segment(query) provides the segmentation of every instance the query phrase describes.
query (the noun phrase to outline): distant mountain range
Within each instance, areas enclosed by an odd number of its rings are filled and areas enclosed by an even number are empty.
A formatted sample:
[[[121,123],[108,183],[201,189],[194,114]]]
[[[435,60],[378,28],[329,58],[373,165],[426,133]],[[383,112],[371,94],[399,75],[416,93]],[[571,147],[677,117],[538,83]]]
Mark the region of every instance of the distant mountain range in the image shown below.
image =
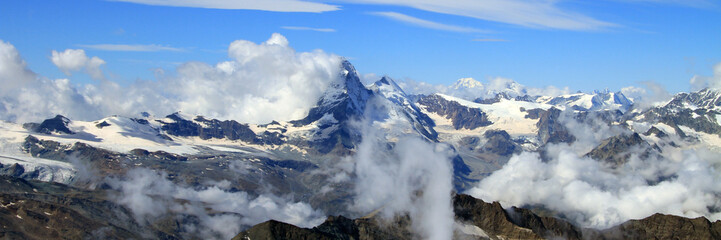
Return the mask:
[[[258,197],[268,194],[292,197],[293,201],[306,203],[330,217],[321,226],[302,228],[275,221],[245,221],[232,236],[241,239],[414,239],[407,215],[387,219],[353,210],[353,180],[344,181],[337,173],[356,154],[368,126],[382,133],[384,143],[390,150],[399,139],[410,137],[450,147],[453,176],[453,207],[456,223],[454,239],[525,239],[548,238],[589,239],[721,239],[721,222],[658,214],[603,230],[581,228],[572,219],[540,206],[521,206],[505,209],[498,203],[487,203],[462,194],[502,167],[514,156],[524,152],[537,153],[547,161],[549,148],[559,144],[573,144],[583,138],[573,126],[593,124],[619,130],[589,147],[579,156],[597,160],[611,173],[634,158],[665,157],[665,148],[719,150],[721,143],[721,92],[711,89],[677,94],[668,102],[642,109],[620,92],[601,91],[554,96],[532,96],[513,84],[479,95],[495,97],[471,99],[443,94],[414,95],[407,93],[388,76],[364,87],[353,65],[344,60],[341,74],[304,118],[290,121],[274,121],[264,124],[249,124],[230,119],[211,119],[179,112],[164,116],[143,115],[139,118],[111,116],[93,121],[77,121],[60,115],[37,123],[0,123],[1,144],[0,167],[4,183],[0,196],[1,237],[14,238],[174,238],[230,237],[224,233],[204,234],[187,226],[200,226],[204,218],[181,210],[160,211],[146,222],[139,219],[130,205],[112,199],[125,190],[108,183],[108,179],[122,179],[133,168],[146,168],[164,172],[172,182],[194,189],[204,189],[223,185],[226,192]],[[473,92],[481,84],[471,79],[461,79],[451,87]],[[206,216],[226,215],[244,219],[241,212],[207,207]],[[169,202],[204,205],[208,201],[175,195]],[[343,178],[354,179],[351,173]]]

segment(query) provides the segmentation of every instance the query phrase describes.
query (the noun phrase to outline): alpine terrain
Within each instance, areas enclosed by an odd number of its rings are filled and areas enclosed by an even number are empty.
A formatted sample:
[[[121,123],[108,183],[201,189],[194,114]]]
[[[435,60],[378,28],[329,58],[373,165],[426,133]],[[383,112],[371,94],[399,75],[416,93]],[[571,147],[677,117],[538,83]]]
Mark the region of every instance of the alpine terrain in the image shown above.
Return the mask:
[[[260,124],[233,119],[220,119],[179,111],[161,115],[145,112],[130,116],[112,115],[89,121],[51,113],[53,117],[34,122],[0,121],[0,238],[9,239],[499,239],[721,239],[721,160],[721,91],[711,88],[673,95],[669,100],[650,104],[625,96],[622,92],[602,91],[538,96],[513,81],[495,91],[472,79],[464,79],[438,93],[420,94],[404,90],[405,83],[384,77],[365,85],[350,61],[340,60],[333,79],[302,117],[290,120],[278,119]]]

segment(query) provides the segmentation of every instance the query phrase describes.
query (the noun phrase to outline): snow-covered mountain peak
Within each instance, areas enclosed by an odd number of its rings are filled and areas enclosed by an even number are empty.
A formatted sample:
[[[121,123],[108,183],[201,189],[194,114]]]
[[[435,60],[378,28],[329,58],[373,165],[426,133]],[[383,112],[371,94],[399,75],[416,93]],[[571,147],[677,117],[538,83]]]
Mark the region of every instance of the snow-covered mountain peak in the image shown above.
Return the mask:
[[[461,78],[456,81],[451,87],[451,89],[456,89],[454,90],[463,89],[483,89],[483,87],[484,87],[482,83],[472,78]]]
[[[384,77],[374,83],[370,88],[375,91],[376,88],[380,91],[385,92],[395,92],[403,95],[407,95],[406,94],[400,86],[392,79],[390,77],[384,76]]]
[[[665,107],[672,107],[691,108],[695,110],[697,108],[703,108],[708,110],[712,110],[721,111],[721,90],[710,88],[706,88],[696,92],[684,93],[680,93],[674,96],[674,97]]]
[[[633,103],[630,99],[620,92],[611,92],[607,90],[605,91],[595,91],[591,94],[587,93],[580,93],[568,94],[550,98],[551,97],[543,97],[539,98],[538,102],[578,110],[618,110],[625,111],[629,109]]]
[[[341,64],[341,71],[336,81],[333,81],[318,101],[315,107],[311,108],[308,114],[305,118],[291,122],[296,125],[306,125],[316,121],[328,113],[332,113],[336,120],[340,121],[357,116],[362,116],[365,109],[366,103],[373,93],[361,83],[359,75],[351,63],[344,59]]]

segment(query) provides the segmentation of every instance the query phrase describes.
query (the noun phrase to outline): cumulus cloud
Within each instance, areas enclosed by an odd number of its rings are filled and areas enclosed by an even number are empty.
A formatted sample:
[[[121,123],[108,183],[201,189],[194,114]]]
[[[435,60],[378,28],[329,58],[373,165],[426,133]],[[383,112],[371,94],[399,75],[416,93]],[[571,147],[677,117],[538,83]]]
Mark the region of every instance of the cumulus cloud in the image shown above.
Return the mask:
[[[322,223],[325,218],[324,214],[312,208],[309,204],[301,202],[294,202],[269,194],[265,195],[253,196],[245,192],[230,192],[223,190],[222,184],[199,189],[181,186],[169,180],[166,173],[142,168],[138,168],[129,171],[124,178],[109,178],[105,181],[117,192],[114,197],[115,201],[131,210],[137,221],[142,224],[148,224],[167,213],[182,214],[197,217],[198,222],[188,221],[182,227],[185,232],[190,234],[189,238],[218,239],[230,239],[244,228],[272,219],[285,222],[303,227],[312,227]]]
[[[62,52],[52,51],[51,61],[62,71],[67,75],[71,76],[73,72],[84,69],[86,73],[96,80],[104,79],[104,75],[100,67],[105,64],[105,61],[95,56],[90,58],[86,54],[84,50],[80,49],[67,49]]]
[[[35,73],[28,69],[26,63],[12,44],[0,40],[0,83],[3,87],[0,90],[0,94],[5,94],[36,79]]]
[[[421,239],[451,239],[453,232],[453,213],[451,203],[452,179],[452,170],[449,159],[449,149],[443,145],[434,144],[415,138],[407,138],[399,140],[390,150],[386,145],[385,136],[375,131],[371,125],[367,125],[363,131],[363,139],[355,156],[355,166],[354,171],[357,177],[355,184],[355,191],[356,195],[353,206],[356,210],[367,213],[379,209],[383,218],[390,218],[399,214],[409,214],[414,232],[420,234]]]
[[[193,114],[201,114],[209,117],[233,119],[254,123],[265,123],[274,120],[291,120],[303,117],[311,107],[315,105],[330,83],[337,80],[340,73],[341,57],[318,51],[298,53],[290,47],[287,39],[279,34],[274,34],[266,42],[259,44],[243,40],[235,41],[229,45],[228,53],[231,61],[222,62],[213,66],[197,62],[185,63],[176,69],[177,75],[160,80],[163,87],[177,105],[177,109]]]
[[[3,85],[0,95],[0,119],[8,121],[18,122],[35,121],[53,116],[55,114],[69,115],[82,118],[95,117],[99,116],[98,109],[88,102],[82,90],[73,86],[68,79],[51,80],[37,75],[27,68],[24,61],[13,45],[0,40],[0,81]]]
[[[253,123],[265,123],[275,120],[291,120],[302,118],[317,101],[331,83],[340,79],[341,57],[318,50],[310,52],[297,52],[289,46],[288,40],[280,34],[274,34],[267,41],[259,44],[243,40],[233,41],[228,48],[229,60],[212,65],[198,62],[186,62],[170,73],[157,75],[158,81],[139,80],[129,86],[123,86],[108,80],[80,86],[73,86],[68,79],[51,80],[37,76],[25,67],[25,63],[11,44],[2,42],[1,49],[5,53],[1,56],[0,75],[8,87],[3,89],[6,93],[1,100],[0,118],[10,121],[38,121],[56,114],[62,114],[72,119],[85,120],[94,120],[111,115],[135,116],[142,111],[161,116],[178,111],[214,118],[229,119]],[[53,51],[51,61],[68,75],[75,71],[83,70],[95,78],[101,78],[103,74],[100,68],[106,62],[96,57],[89,58],[83,50],[68,49],[62,52]]]
[[[641,110],[667,103],[673,96],[673,95],[666,90],[663,86],[655,82],[651,81],[640,82],[641,87],[633,86],[626,87],[621,89],[621,93],[627,97],[633,99],[634,104],[634,108]]]
[[[721,180],[716,167],[718,161],[713,155],[702,150],[685,150],[681,148],[667,147],[662,149],[663,155],[644,155],[642,149],[631,150],[631,156],[628,162],[614,169],[603,163],[585,156],[592,146],[596,146],[602,139],[626,132],[620,128],[598,123],[591,123],[584,126],[577,122],[573,125],[566,119],[567,126],[578,139],[576,143],[569,145],[553,145],[546,148],[546,159],[542,158],[539,153],[525,152],[514,156],[500,169],[481,181],[478,186],[467,191],[473,196],[488,201],[500,201],[505,207],[516,206],[541,206],[551,210],[582,226],[602,229],[616,225],[631,219],[645,218],[655,213],[661,213],[692,217],[704,216],[713,221],[721,218],[720,207],[721,186],[715,183]]]
[[[691,86],[691,90],[696,91],[704,88],[708,88],[721,89],[721,63],[717,63],[713,68],[713,75],[709,77],[710,76],[703,76],[695,75],[690,81]]]

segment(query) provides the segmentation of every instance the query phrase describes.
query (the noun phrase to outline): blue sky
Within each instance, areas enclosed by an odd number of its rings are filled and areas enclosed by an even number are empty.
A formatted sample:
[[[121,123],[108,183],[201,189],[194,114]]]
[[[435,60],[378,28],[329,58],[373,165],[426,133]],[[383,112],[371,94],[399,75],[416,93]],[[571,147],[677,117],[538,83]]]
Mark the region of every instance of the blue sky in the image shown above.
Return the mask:
[[[68,77],[49,60],[53,50],[84,49],[88,56],[97,56],[106,62],[103,68],[109,79],[121,83],[130,83],[139,78],[153,80],[153,69],[161,68],[171,72],[180,62],[197,61],[214,64],[228,59],[227,48],[232,41],[242,39],[261,43],[277,32],[285,36],[298,52],[319,49],[348,58],[362,74],[370,73],[437,84],[450,84],[461,77],[472,77],[482,81],[495,76],[509,78],[527,86],[542,87],[550,85],[584,91],[607,88],[615,90],[645,81],[656,81],[672,92],[689,91],[689,79],[696,75],[712,76],[712,67],[721,61],[721,3],[717,1],[640,0],[548,1],[450,0],[440,5],[424,0],[362,0],[305,2],[296,0],[258,1],[142,0],[106,1],[93,0],[5,0],[0,3],[0,39],[14,45],[33,71],[49,78],[63,78]],[[70,79],[77,84],[93,82],[85,73],[74,73]]]

